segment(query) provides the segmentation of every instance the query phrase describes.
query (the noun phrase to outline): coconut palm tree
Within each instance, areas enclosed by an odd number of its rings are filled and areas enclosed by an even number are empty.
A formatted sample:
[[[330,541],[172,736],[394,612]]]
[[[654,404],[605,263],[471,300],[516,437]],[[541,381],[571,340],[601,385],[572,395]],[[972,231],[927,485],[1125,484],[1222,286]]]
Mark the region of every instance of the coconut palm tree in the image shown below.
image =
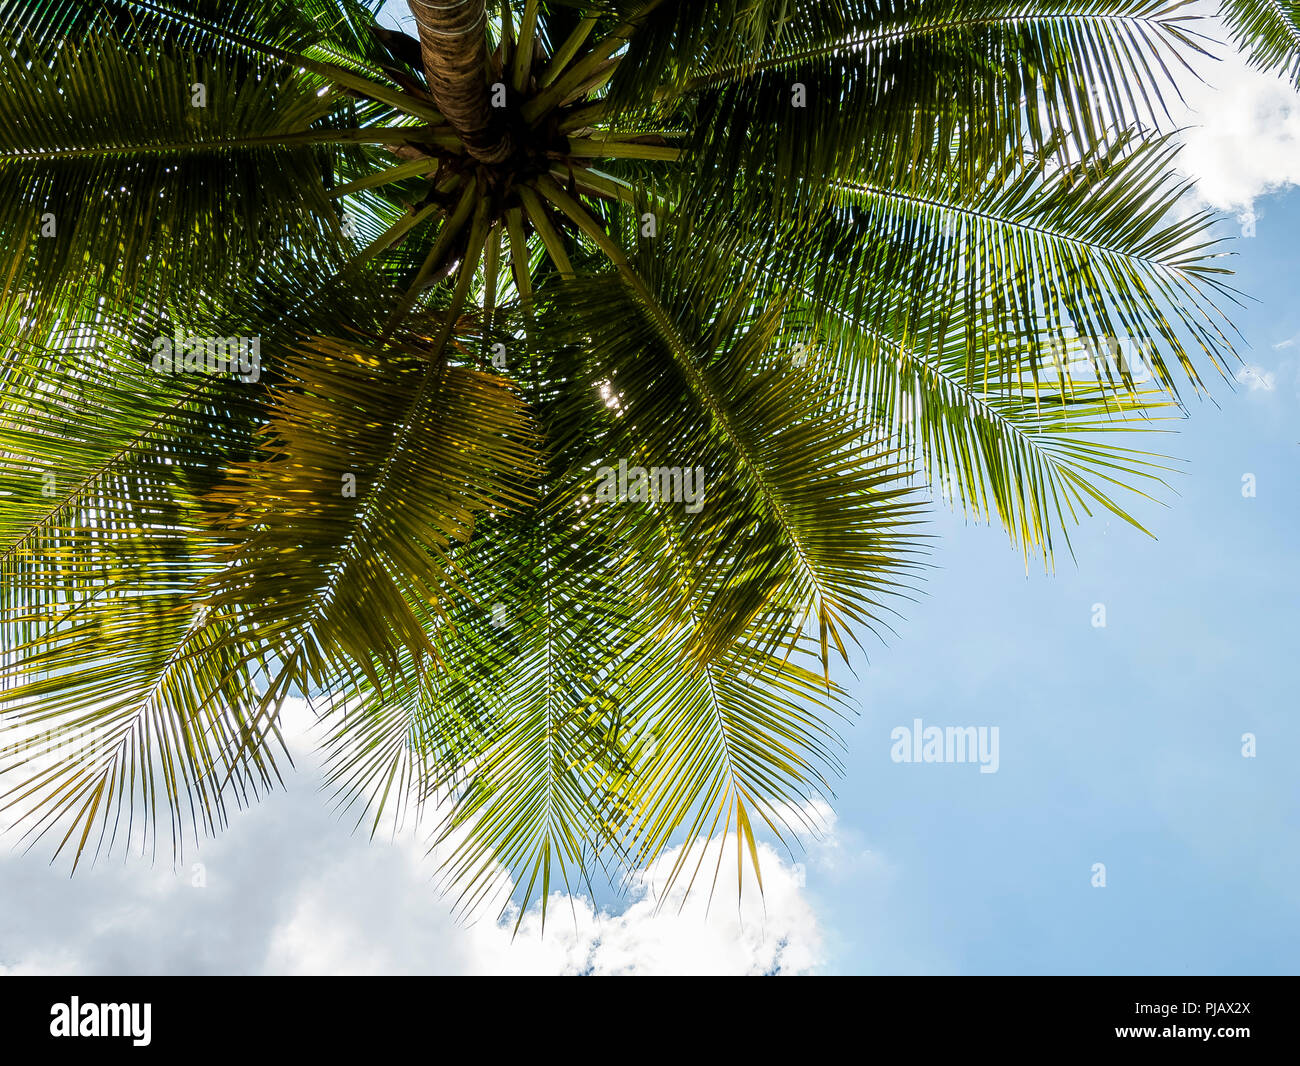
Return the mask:
[[[461,907],[478,907],[510,872],[523,902],[652,860],[672,844],[727,831],[756,864],[756,829],[798,830],[839,767],[834,722],[848,707],[831,669],[865,634],[885,631],[925,561],[924,513],[931,498],[1002,527],[1025,557],[1049,564],[1077,519],[1159,490],[1166,466],[1135,434],[1158,431],[1234,357],[1225,269],[1206,214],[1180,218],[1164,102],[1209,38],[1176,0],[828,0],[409,1],[408,34],[376,24],[378,0],[0,0],[0,313],[4,345],[0,423],[0,594],[8,808],[30,841],[47,836],[76,863],[117,844],[151,846],[163,826],[176,849],[279,781],[286,754],[278,717],[287,697],[306,697],[318,717],[334,798],[371,829],[425,810]],[[1297,3],[1235,0],[1224,17],[1260,67],[1297,71]],[[699,871],[684,848],[673,875]]]

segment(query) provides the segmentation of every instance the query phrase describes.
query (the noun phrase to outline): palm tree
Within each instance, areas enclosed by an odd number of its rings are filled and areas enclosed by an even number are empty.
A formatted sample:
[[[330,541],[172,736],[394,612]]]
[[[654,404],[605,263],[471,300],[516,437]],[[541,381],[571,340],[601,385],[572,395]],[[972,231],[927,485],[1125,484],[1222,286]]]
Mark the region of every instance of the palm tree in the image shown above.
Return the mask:
[[[0,419],[0,603],[9,809],[26,833],[74,856],[213,830],[280,778],[282,702],[302,694],[319,716],[333,796],[373,830],[409,811],[431,811],[460,906],[477,907],[509,869],[524,901],[653,859],[672,843],[728,831],[756,864],[755,825],[797,830],[839,766],[833,722],[848,709],[830,666],[866,633],[883,631],[924,564],[926,485],[975,518],[999,522],[1022,553],[1049,564],[1075,520],[1160,488],[1165,463],[1128,434],[1156,431],[1234,357],[1225,270],[1208,214],[1176,220],[1175,144],[1156,131],[1186,63],[1209,42],[1176,0],[842,0],[794,5],[785,0],[409,1],[415,36],[377,26],[378,0],[0,0],[0,309],[4,346]],[[1300,4],[1235,0],[1223,12],[1259,66],[1298,73]],[[1143,362],[1061,363],[1088,338],[1120,338]]]

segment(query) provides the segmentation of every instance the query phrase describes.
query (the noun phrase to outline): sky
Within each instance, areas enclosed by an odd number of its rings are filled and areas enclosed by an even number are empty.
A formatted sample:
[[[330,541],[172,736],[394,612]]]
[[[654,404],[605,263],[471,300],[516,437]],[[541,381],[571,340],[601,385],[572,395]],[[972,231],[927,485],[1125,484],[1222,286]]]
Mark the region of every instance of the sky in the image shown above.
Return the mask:
[[[1295,709],[1300,602],[1295,530],[1300,527],[1300,315],[1295,266],[1300,237],[1300,96],[1281,82],[1228,61],[1187,97],[1184,167],[1201,202],[1225,212],[1222,233],[1235,237],[1237,286],[1251,297],[1236,315],[1247,342],[1235,381],[1217,384],[1163,447],[1183,460],[1164,501],[1138,510],[1153,539],[1103,514],[1077,527],[1053,574],[1029,570],[1002,533],[937,510],[934,565],[887,645],[874,645],[841,677],[863,711],[846,731],[846,770],[830,809],[818,809],[825,831],[795,855],[764,846],[762,897],[749,885],[741,900],[661,899],[667,857],[638,875],[628,896],[554,897],[544,935],[536,912],[457,924],[435,887],[435,867],[417,833],[371,842],[329,811],[298,706],[286,718],[299,766],[285,790],[233,818],[231,827],[174,866],[129,856],[68,875],[45,851],[0,850],[0,974],[254,973],[1221,974],[1294,972],[1300,953],[1300,805],[1294,766],[1300,735]],[[970,763],[894,762],[893,730],[922,724],[998,728],[997,773]],[[1253,736],[1254,757],[1243,756],[1243,735]]]

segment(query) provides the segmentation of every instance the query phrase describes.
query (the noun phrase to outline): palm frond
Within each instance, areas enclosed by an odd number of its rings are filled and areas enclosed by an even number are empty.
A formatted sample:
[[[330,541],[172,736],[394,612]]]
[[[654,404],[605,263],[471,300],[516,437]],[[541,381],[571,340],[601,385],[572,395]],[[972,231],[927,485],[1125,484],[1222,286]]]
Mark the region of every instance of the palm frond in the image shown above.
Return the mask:
[[[1281,73],[1300,88],[1300,4],[1293,0],[1223,0],[1218,13],[1230,30],[1234,44],[1257,69]]]
[[[1233,328],[1218,304],[1231,296],[1217,243],[1204,236],[1209,215],[1177,220],[1168,216],[1183,190],[1169,175],[1175,146],[1168,139],[1121,137],[1068,168],[1001,158],[985,168],[979,185],[951,182],[945,166],[911,166],[892,158],[855,179],[834,182],[838,203],[809,223],[784,228],[746,214],[720,212],[717,224],[740,256],[765,275],[770,292],[788,301],[782,343],[787,357],[841,384],[840,404],[917,454],[932,484],[973,515],[1002,522],[1015,543],[1050,560],[1053,543],[1096,504],[1128,519],[1121,488],[1144,494],[1159,488],[1165,462],[1123,434],[1149,431],[1177,412],[1181,384],[1202,392],[1205,363],[1225,375],[1233,360]]]
[[[166,817],[178,848],[187,822],[210,833],[224,824],[229,793],[242,803],[273,779],[276,767],[269,749],[245,745],[261,645],[226,613],[204,611],[196,589],[216,569],[204,554],[214,546],[191,486],[213,454],[208,444],[214,417],[226,423],[228,449],[238,428],[231,382],[212,377],[182,378],[154,373],[144,323],[99,321],[51,349],[24,344],[7,362],[0,428],[0,479],[5,497],[0,527],[0,705],[19,743],[7,746],[0,770],[5,776],[4,807],[35,837],[57,830],[77,863],[97,829],[96,849],[119,838],[144,845]]]
[[[338,237],[338,220],[327,196],[325,146],[389,134],[333,129],[323,123],[337,106],[315,79],[284,68],[254,70],[100,37],[63,49],[47,64],[24,44],[0,54],[0,228],[6,250],[0,262],[5,294],[26,293],[37,314],[66,313],[69,308],[93,306],[99,298],[128,301],[146,289],[190,287],[194,292],[213,291],[304,253],[327,260]]]
[[[374,340],[319,337],[306,340],[282,353],[282,383],[275,389],[264,429],[264,456],[236,466],[206,501],[223,512],[213,522],[230,539],[225,568],[212,582],[210,604],[231,609],[283,654],[283,675],[305,689],[332,679],[337,656],[372,678],[397,668],[399,648],[417,657],[435,651],[422,617],[407,600],[436,607],[456,580],[449,547],[472,536],[477,514],[525,502],[519,481],[534,459],[527,413],[507,382],[492,374],[451,363],[446,348],[413,338],[398,351],[375,346]]]

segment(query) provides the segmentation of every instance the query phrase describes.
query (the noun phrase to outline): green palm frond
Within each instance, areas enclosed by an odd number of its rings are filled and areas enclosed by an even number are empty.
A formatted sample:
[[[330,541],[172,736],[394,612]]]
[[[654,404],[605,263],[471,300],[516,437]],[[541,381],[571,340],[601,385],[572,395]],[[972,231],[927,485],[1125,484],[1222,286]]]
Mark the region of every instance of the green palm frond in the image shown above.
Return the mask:
[[[832,5],[790,19],[764,50],[728,56],[738,46],[718,28],[721,56],[658,91],[695,115],[693,182],[707,182],[706,197],[727,202],[738,194],[749,213],[790,214],[802,203],[819,204],[829,180],[849,176],[884,159],[923,162],[960,140],[958,164],[1055,150],[1062,161],[1087,150],[1114,128],[1154,127],[1167,113],[1165,93],[1176,92],[1175,74],[1185,72],[1188,54],[1203,47],[1184,0],[1067,0],[1058,4],[1028,5],[1001,0],[954,0],[937,4],[902,0]],[[958,165],[949,180],[964,177]]]
[[[753,843],[748,814],[777,825],[780,812],[820,792],[834,739],[811,715],[791,715],[792,693],[813,694],[823,707],[841,702],[827,675],[831,647],[844,656],[854,629],[878,625],[890,597],[905,592],[914,506],[902,481],[910,472],[848,420],[826,414],[829,399],[809,378],[770,365],[778,313],[754,305],[753,291],[738,283],[687,332],[701,294],[667,270],[638,292],[613,275],[552,289],[538,323],[545,365],[581,365],[543,417],[552,442],[573,442],[570,468],[555,479],[550,498],[557,539],[539,548],[494,526],[487,546],[495,585],[475,596],[484,605],[498,597],[509,618],[522,609],[514,598],[540,568],[545,598],[516,622],[533,641],[511,658],[475,657],[476,669],[452,666],[451,675],[476,680],[469,691],[501,701],[499,720],[518,727],[487,747],[448,823],[461,845],[449,861],[452,878],[487,893],[498,862],[504,864],[545,900],[552,862],[562,872],[585,851],[649,861],[667,845],[673,828],[731,821]],[[700,751],[700,760],[666,769],[677,789],[639,764],[637,739],[649,736],[669,751]],[[609,498],[616,472],[629,467],[659,479],[646,497]],[[565,819],[555,819],[551,790],[567,780]],[[524,766],[525,733],[539,746]],[[509,565],[511,555],[529,560],[524,574]],[[590,834],[559,835],[557,823]],[[709,280],[726,289],[722,273],[710,271]],[[510,644],[503,633],[487,650]]]
[[[100,297],[129,301],[142,291],[189,286],[194,292],[213,291],[244,275],[275,269],[289,255],[328,257],[339,227],[325,187],[324,146],[373,138],[405,138],[408,134],[335,129],[320,124],[336,107],[317,79],[283,68],[255,70],[188,55],[158,53],[146,45],[125,46],[105,36],[62,50],[47,64],[23,47],[0,56],[0,228],[6,249],[0,267],[5,293],[25,293],[38,310],[89,306]]]
[[[820,384],[779,358],[777,341],[784,305],[755,291],[755,280],[716,265],[704,273],[707,283],[676,268],[682,259],[708,245],[686,227],[641,252],[626,282],[594,281],[558,297],[557,315],[543,326],[548,341],[584,346],[590,366],[583,379],[607,383],[617,410],[608,421],[602,462],[669,469],[694,467],[701,476],[699,510],[677,522],[700,589],[716,582],[702,658],[714,656],[758,619],[773,620],[779,611],[795,629],[810,622],[821,637],[823,660],[831,644],[843,655],[850,628],[871,625],[899,576],[888,561],[905,559],[907,511],[878,490],[893,478],[893,460]],[[667,563],[656,586],[672,589],[679,579]],[[594,494],[597,488],[589,470],[583,493]]]
[[[232,543],[222,552],[228,564],[213,581],[209,603],[239,611],[244,622],[284,654],[284,673],[300,684],[322,684],[340,655],[372,679],[399,667],[398,649],[417,656],[436,651],[426,631],[425,612],[413,610],[407,599],[434,609],[456,580],[450,547],[471,537],[478,514],[526,502],[521,482],[534,458],[527,412],[507,382],[490,373],[450,363],[445,348],[413,337],[399,353],[364,341],[314,337],[281,354],[281,383],[271,395],[263,457],[236,466],[204,502],[221,512],[211,521]]]
[[[1223,0],[1219,13],[1233,35],[1234,43],[1258,69],[1280,72],[1300,88],[1300,4],[1293,0]]]
[[[1203,389],[1199,366],[1206,359],[1224,375],[1234,359],[1232,326],[1215,302],[1228,295],[1216,244],[1204,237],[1205,216],[1171,221],[1163,210],[1181,191],[1170,177],[1174,146],[1161,139],[1111,144],[1067,170],[1001,163],[986,173],[984,185],[964,196],[944,181],[942,169],[876,174],[838,185],[842,200],[801,240],[778,243],[767,262],[775,285],[792,296],[792,337],[811,367],[845,384],[860,416],[876,421],[909,448],[916,448],[932,483],[975,516],[1001,521],[1015,542],[1050,559],[1053,542],[1095,504],[1130,520],[1121,498],[1127,488],[1143,495],[1158,487],[1163,460],[1138,448],[1129,431],[1146,432],[1179,413],[1179,381]]]
[[[183,453],[200,462],[215,414],[233,435],[239,422],[218,378],[182,379],[153,373],[145,330],[137,324],[100,322],[53,348],[25,346],[8,360],[0,428],[0,475],[4,496],[0,522],[0,654],[0,692],[8,723],[23,742],[5,747],[3,804],[36,836],[57,830],[78,861],[97,828],[97,847],[118,837],[145,843],[159,820],[169,816],[174,843],[183,837],[186,802],[191,826],[213,831],[224,822],[228,792],[243,802],[276,773],[269,749],[244,745],[261,648],[228,614],[204,610],[196,589],[217,568],[202,556],[214,545],[188,483],[199,471],[173,461]]]
[[[455,840],[446,869],[467,912],[493,893],[503,864],[530,882],[529,893],[546,899],[554,878],[573,888],[588,877],[587,858],[613,846],[631,756],[611,690],[611,670],[630,637],[635,610],[612,565],[618,547],[574,526],[573,516],[537,508],[486,517],[476,538],[456,551],[459,582],[433,632],[441,668],[420,669],[411,661],[386,692],[371,688],[356,707],[331,706],[328,711],[330,784],[344,805],[358,804],[373,833],[387,813],[401,821],[409,796],[441,802],[445,807],[437,838]]]
[[[388,55],[371,27],[382,0],[93,0],[0,0],[0,30],[32,45],[53,49],[98,33],[111,33],[126,41],[159,44],[229,60],[234,59],[283,60],[290,55],[381,76],[384,72],[382,58]]]

